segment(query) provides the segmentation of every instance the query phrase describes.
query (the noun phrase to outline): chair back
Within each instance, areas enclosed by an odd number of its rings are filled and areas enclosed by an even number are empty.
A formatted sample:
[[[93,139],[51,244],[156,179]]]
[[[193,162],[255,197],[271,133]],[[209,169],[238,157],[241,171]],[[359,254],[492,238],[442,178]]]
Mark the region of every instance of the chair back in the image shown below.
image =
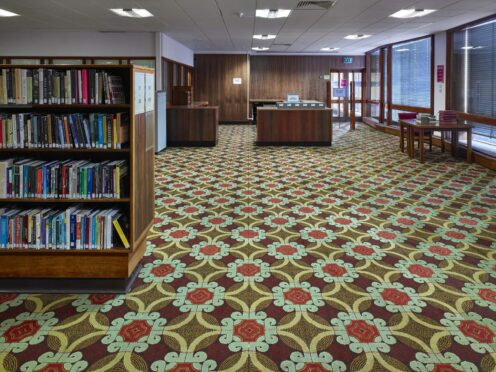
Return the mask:
[[[398,115],[398,119],[401,120],[405,120],[416,119],[417,114],[414,112],[409,112],[407,113],[399,113]]]

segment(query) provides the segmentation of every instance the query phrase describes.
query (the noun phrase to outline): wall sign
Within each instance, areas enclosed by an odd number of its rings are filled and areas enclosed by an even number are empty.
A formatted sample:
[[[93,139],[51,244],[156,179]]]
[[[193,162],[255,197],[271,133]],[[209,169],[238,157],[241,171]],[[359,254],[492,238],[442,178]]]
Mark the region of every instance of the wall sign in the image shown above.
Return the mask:
[[[353,57],[343,57],[343,63],[348,64],[354,63],[353,62]]]
[[[347,87],[348,83],[349,82],[345,79],[341,79],[341,86],[342,88]]]
[[[242,83],[242,78],[238,77],[234,77],[236,78],[233,78],[233,85],[241,85]]]
[[[333,97],[342,98],[346,97],[346,88],[333,88]]]
[[[444,65],[437,65],[437,82],[440,83],[444,83],[444,75],[445,70],[444,69]]]

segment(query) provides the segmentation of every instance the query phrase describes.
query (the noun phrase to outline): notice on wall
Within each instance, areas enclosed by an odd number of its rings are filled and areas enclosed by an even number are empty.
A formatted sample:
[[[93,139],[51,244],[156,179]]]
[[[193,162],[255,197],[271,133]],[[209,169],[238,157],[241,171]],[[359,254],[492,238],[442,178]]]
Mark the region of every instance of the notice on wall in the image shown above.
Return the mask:
[[[146,92],[145,103],[145,110],[146,112],[153,111],[155,108],[155,83],[154,74],[145,73],[145,88]]]
[[[437,65],[437,70],[436,68],[437,76],[437,83],[444,83],[444,78],[445,72],[444,65]]]
[[[242,78],[238,77],[234,77],[236,78],[233,78],[233,85],[241,85],[242,83]]]
[[[136,72],[134,79],[135,88],[134,97],[134,108],[135,114],[140,114],[145,112],[145,74],[140,72]]]
[[[343,98],[346,97],[346,88],[333,88],[333,97],[339,98]]]
[[[348,81],[345,79],[341,79],[341,86],[342,88],[347,87]]]

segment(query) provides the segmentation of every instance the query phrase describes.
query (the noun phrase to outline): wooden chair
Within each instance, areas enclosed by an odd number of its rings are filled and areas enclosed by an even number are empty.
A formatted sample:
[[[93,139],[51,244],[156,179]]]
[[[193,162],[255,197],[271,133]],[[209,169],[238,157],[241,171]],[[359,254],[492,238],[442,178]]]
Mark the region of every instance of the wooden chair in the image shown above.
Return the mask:
[[[398,119],[401,120],[407,120],[416,119],[416,115],[418,115],[414,112],[410,112],[412,113],[399,113],[398,115]],[[432,151],[432,131],[428,130],[430,131],[424,130],[424,134],[428,136],[429,140],[429,151]],[[420,145],[420,140],[419,131],[416,129],[414,129],[414,137],[418,138],[419,147]],[[404,138],[407,138],[408,136],[406,132],[407,128],[405,126],[404,131]]]

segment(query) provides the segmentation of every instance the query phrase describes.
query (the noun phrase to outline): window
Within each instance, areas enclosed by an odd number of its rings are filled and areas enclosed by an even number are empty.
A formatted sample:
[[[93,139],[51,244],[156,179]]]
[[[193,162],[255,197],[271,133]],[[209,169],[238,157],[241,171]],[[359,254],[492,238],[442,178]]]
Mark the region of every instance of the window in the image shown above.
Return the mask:
[[[449,107],[460,113],[461,118],[466,119],[469,124],[473,125],[473,140],[480,145],[493,148],[496,144],[496,127],[492,122],[496,116],[496,18],[488,21],[482,21],[478,24],[462,27],[450,33],[451,40],[450,93]],[[470,115],[477,115],[476,120]]]
[[[54,58],[52,63],[56,65],[79,65],[83,64],[83,60],[81,59],[60,59]]]
[[[129,60],[130,63],[131,64],[144,67],[155,68],[155,60],[151,59],[133,59]]]
[[[94,64],[109,64],[116,65],[120,64],[120,60],[118,59],[94,59]]]
[[[380,100],[381,79],[380,78],[380,49],[370,53],[370,100]]]
[[[426,108],[430,108],[431,104],[431,37],[424,39],[393,45],[392,50],[392,104]]]
[[[496,18],[495,20],[454,32],[452,48],[452,108],[456,111],[496,118]]]
[[[28,65],[30,64],[34,65],[41,64],[41,60],[39,59],[30,59],[16,58],[12,58],[10,62],[12,64],[20,64],[20,65],[24,64]]]

